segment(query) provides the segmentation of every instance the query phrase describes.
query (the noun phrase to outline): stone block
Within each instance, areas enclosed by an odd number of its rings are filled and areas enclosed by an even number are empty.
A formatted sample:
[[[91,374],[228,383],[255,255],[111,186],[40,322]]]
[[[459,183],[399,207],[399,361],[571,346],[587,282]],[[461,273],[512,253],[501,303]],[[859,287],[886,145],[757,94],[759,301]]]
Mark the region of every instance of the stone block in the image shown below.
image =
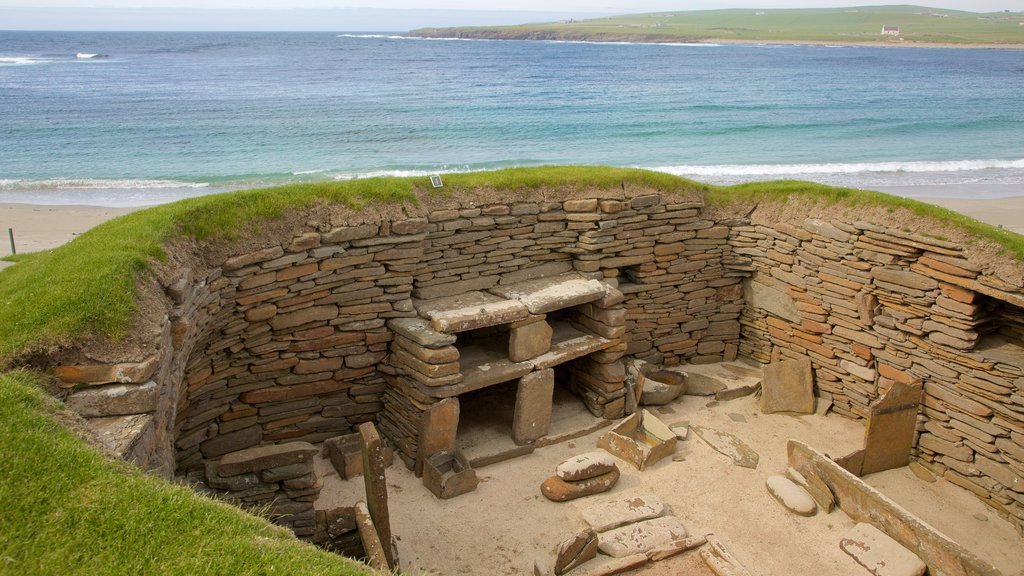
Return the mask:
[[[559,543],[555,552],[556,557],[553,570],[556,575],[561,575],[586,562],[596,557],[598,549],[598,536],[593,530],[585,530]]]
[[[149,413],[155,411],[160,391],[158,385],[153,380],[140,385],[123,384],[95,387],[75,392],[65,399],[65,404],[80,415],[87,418]]]
[[[589,506],[581,510],[583,520],[594,530],[602,532],[625,525],[662,516],[666,513],[666,508],[663,502],[656,496],[652,494],[642,494],[623,497],[610,500]]]
[[[875,576],[922,576],[927,568],[921,559],[894,540],[870,524],[858,523],[840,540],[840,548]]]
[[[509,351],[509,358],[514,362],[525,361],[550,351],[553,331],[550,325],[542,320],[524,325],[514,327],[510,330]]]
[[[590,452],[565,460],[556,467],[556,475],[566,481],[576,481],[590,479],[611,472],[616,466],[614,458],[606,452],[602,451]]]
[[[644,554],[650,550],[670,544],[676,541],[685,539],[688,535],[687,529],[679,519],[673,516],[662,516],[613,529],[599,535],[599,550],[606,555],[616,558],[620,558],[636,554]]]
[[[380,537],[367,506],[365,502],[360,501],[355,506],[356,525],[367,557],[366,561],[372,568],[388,574],[391,569],[386,552],[386,548]]]
[[[529,444],[546,435],[549,427],[552,410],[552,402],[554,386],[554,369],[547,369],[529,373],[520,379],[517,390],[512,429],[512,439],[518,445]]]
[[[561,479],[557,475],[549,477],[541,485],[541,492],[549,500],[556,502],[563,502],[608,491],[619,481],[620,473],[617,466],[610,471],[601,475],[583,480],[569,482]]]
[[[741,440],[733,434],[691,424],[690,428],[705,442],[716,451],[730,458],[735,465],[752,469],[756,469],[759,461],[759,455]]]
[[[814,413],[815,401],[813,389],[813,376],[809,357],[791,360],[784,360],[766,365],[764,369],[760,402],[762,413],[789,412],[807,414]]]
[[[864,457],[859,474],[864,475],[905,466],[909,463],[915,436],[917,417],[923,390],[920,382],[909,384],[895,382],[888,392],[878,401],[869,407],[864,444]]]
[[[800,323],[801,319],[796,303],[786,292],[766,285],[752,279],[748,279],[743,282],[744,299],[747,306],[758,309],[764,310],[774,315],[794,323]]]
[[[441,499],[449,499],[475,490],[479,482],[475,472],[460,450],[436,452],[425,459],[423,470],[423,484],[437,497]]]
[[[231,476],[251,472],[255,472],[297,463],[311,462],[314,455],[318,452],[317,448],[307,442],[293,442],[289,443],[261,446],[236,451],[222,457],[219,462],[219,473],[223,476]]]
[[[415,470],[418,475],[423,472],[423,462],[427,456],[440,452],[454,452],[456,447],[456,435],[458,427],[460,414],[460,404],[458,399],[453,397],[442,400],[425,408],[420,419],[418,435],[418,456]]]
[[[664,458],[671,455],[675,451],[676,435],[668,427],[647,410],[642,410],[626,418],[610,431],[601,436],[598,442],[598,447],[606,450],[612,454],[629,462],[642,471]]]
[[[203,442],[200,446],[202,454],[207,458],[213,458],[238,451],[243,451],[259,443],[262,439],[262,428],[258,424],[231,433],[221,434]],[[221,474],[230,475],[231,466],[226,471],[222,465]],[[237,473],[248,471],[242,470]]]
[[[362,444],[363,476],[366,495],[366,506],[380,539],[384,546],[384,554],[390,567],[396,565],[394,552],[391,546],[392,538],[389,510],[386,475],[386,459],[381,438],[372,422],[365,422],[359,425],[358,429]]]
[[[330,461],[341,478],[350,479],[363,474],[362,461],[362,442],[359,433],[352,433],[330,438],[323,441],[323,453]],[[384,459],[385,467],[390,467],[393,462],[394,451],[390,446],[384,446]]]
[[[527,318],[529,313],[522,303],[479,291],[473,291],[457,295],[438,298],[433,300],[416,302],[415,306],[420,315],[431,320],[431,325],[436,331],[450,334],[509,323]]]
[[[817,506],[815,501],[808,492],[788,478],[783,476],[774,475],[768,477],[766,481],[766,487],[770,495],[784,507],[795,514],[808,517],[816,514]]]
[[[526,281],[515,284],[493,288],[491,292],[504,298],[521,301],[532,314],[541,314],[590,302],[603,298],[607,292],[607,285],[597,280],[586,278],[576,273],[568,273],[557,276]]]

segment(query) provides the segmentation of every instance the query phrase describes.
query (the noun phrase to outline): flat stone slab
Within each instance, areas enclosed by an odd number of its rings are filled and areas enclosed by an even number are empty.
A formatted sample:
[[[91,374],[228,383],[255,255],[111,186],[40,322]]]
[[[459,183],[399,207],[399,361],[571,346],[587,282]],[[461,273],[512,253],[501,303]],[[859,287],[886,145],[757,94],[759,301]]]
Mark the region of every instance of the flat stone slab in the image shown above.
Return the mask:
[[[572,536],[560,543],[556,548],[556,557],[553,571],[557,575],[561,575],[586,562],[596,557],[598,549],[598,542],[597,533],[589,529]]]
[[[248,472],[258,471],[311,460],[319,450],[311,444],[304,442],[292,442],[284,444],[258,446],[241,450],[224,455],[219,462],[219,471],[221,476],[231,476]]]
[[[500,286],[490,289],[491,293],[512,300],[517,300],[527,307],[530,313],[539,314],[579,305],[601,299],[607,294],[608,286],[598,280],[586,278],[574,272],[551,277],[525,281],[506,286]]]
[[[732,361],[720,363],[689,365],[672,368],[672,370],[685,370],[687,377],[685,394],[700,396],[713,396],[720,392],[728,394],[728,390],[739,389],[755,389],[761,382],[761,369],[751,367],[741,362]]]
[[[388,320],[387,325],[391,330],[426,348],[437,349],[454,344],[457,340],[456,336],[439,332],[433,329],[427,320],[420,318],[397,318]]]
[[[616,467],[615,459],[605,451],[593,451],[565,460],[556,467],[556,475],[566,481],[575,481],[593,478],[609,472]]]
[[[768,364],[764,369],[764,375],[760,402],[762,413],[790,412],[794,413],[809,414],[814,413],[815,399],[813,391],[813,374],[810,359],[805,357],[800,359],[784,360]]]
[[[766,481],[766,487],[769,493],[785,508],[798,515],[808,517],[817,514],[817,506],[815,501],[807,491],[786,477],[777,475],[768,477]]]
[[[644,494],[619,498],[585,507],[581,512],[584,521],[599,533],[628,524],[659,517],[665,514],[665,504],[654,494]]]
[[[718,431],[713,429],[695,425],[691,425],[691,429],[704,441],[715,450],[731,459],[738,466],[756,469],[759,459],[759,455],[741,440],[730,433]]]
[[[840,548],[875,576],[922,576],[926,569],[925,563],[917,556],[888,536],[870,524],[857,523],[840,542]]]
[[[619,481],[620,473],[617,467],[605,474],[585,480],[570,482],[565,481],[557,476],[553,476],[544,481],[541,486],[541,492],[547,499],[557,502],[563,502],[608,491]]]
[[[453,296],[414,302],[414,306],[419,314],[431,321],[431,326],[437,331],[450,334],[509,323],[529,317],[529,311],[522,303],[479,291],[474,291]]]
[[[616,558],[621,558],[637,554],[645,554],[649,551],[666,546],[675,541],[685,539],[688,535],[687,529],[679,519],[673,516],[664,516],[631,524],[599,534],[599,550],[606,555]]]
[[[557,322],[552,326],[553,332],[551,343],[551,347],[549,351],[528,361],[537,369],[546,369],[607,348],[615,344],[614,341],[578,330],[564,322]]]
[[[465,391],[476,390],[487,386],[520,378],[533,370],[533,365],[529,362],[513,362],[509,360],[503,350],[497,350],[482,346],[470,346],[462,349],[460,361],[464,378],[461,384]]]

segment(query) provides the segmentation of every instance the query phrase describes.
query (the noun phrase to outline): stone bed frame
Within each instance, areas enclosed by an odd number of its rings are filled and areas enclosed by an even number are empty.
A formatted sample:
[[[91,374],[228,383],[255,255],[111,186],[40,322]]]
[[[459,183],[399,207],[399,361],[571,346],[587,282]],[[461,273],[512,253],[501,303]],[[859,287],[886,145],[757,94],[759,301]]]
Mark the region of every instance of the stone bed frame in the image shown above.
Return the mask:
[[[374,421],[410,468],[437,451],[450,449],[458,422],[457,394],[499,381],[481,378],[477,356],[459,345],[460,332],[500,342],[488,358],[510,368],[501,381],[519,379],[523,403],[541,405],[516,413],[516,441],[527,444],[543,435],[552,364],[537,360],[556,353],[559,326],[594,338],[595,345],[572,357],[571,386],[595,414],[613,419],[623,415],[622,358],[632,357],[667,366],[747,358],[763,363],[792,358],[810,358],[818,394],[836,413],[857,419],[896,383],[924,382],[924,398],[918,416],[914,455],[927,469],[970,491],[1019,526],[1024,525],[1024,292],[964,256],[964,245],[839,216],[768,222],[751,211],[708,210],[700,197],[677,198],[657,191],[622,188],[560,196],[553,194],[482,204],[469,197],[422,199],[413,216],[354,225],[325,218],[226,259],[194,253],[195,268],[182,267],[164,284],[166,315],[151,356],[141,362],[58,365],[67,404],[83,415],[118,456],[169,477],[178,475],[205,482],[208,466],[235,452],[269,444],[314,443],[353,432],[360,423]],[[548,287],[569,281],[597,287],[582,300],[557,302],[568,314],[530,304],[530,281]],[[292,480],[290,489],[308,499],[306,480]],[[547,326],[545,313],[557,315],[558,326]]]

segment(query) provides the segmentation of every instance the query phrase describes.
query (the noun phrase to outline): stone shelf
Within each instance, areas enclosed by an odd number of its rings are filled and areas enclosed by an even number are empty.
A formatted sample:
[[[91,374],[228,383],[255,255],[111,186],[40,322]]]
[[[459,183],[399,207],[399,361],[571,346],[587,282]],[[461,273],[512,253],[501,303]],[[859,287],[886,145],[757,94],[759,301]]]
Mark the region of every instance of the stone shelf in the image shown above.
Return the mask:
[[[530,280],[506,286],[500,286],[490,289],[491,293],[512,300],[517,300],[527,307],[530,313],[541,314],[579,305],[601,299],[607,294],[607,285],[597,280],[584,277],[576,273],[568,273],[552,277]]]
[[[549,351],[528,361],[537,369],[546,369],[604,349],[614,345],[614,341],[578,329],[567,322],[553,322],[552,344]]]
[[[424,393],[436,398],[444,398],[451,397],[520,378],[533,370],[533,365],[530,361],[512,362],[507,355],[507,339],[497,338],[477,342],[460,348],[460,357],[463,379],[460,383],[446,386],[416,386]]]
[[[452,334],[514,322],[528,317],[530,313],[525,305],[515,300],[510,300],[488,293],[475,291],[453,296],[414,302],[414,306],[420,315],[430,320],[432,328],[439,332]]]

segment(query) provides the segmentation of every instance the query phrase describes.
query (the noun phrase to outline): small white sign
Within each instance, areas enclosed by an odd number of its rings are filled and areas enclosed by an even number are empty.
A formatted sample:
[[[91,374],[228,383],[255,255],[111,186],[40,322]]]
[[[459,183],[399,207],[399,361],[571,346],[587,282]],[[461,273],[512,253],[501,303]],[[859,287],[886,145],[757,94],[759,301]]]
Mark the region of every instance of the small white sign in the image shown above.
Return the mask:
[[[443,187],[443,184],[440,175],[431,175],[430,180],[433,188],[439,188]]]

